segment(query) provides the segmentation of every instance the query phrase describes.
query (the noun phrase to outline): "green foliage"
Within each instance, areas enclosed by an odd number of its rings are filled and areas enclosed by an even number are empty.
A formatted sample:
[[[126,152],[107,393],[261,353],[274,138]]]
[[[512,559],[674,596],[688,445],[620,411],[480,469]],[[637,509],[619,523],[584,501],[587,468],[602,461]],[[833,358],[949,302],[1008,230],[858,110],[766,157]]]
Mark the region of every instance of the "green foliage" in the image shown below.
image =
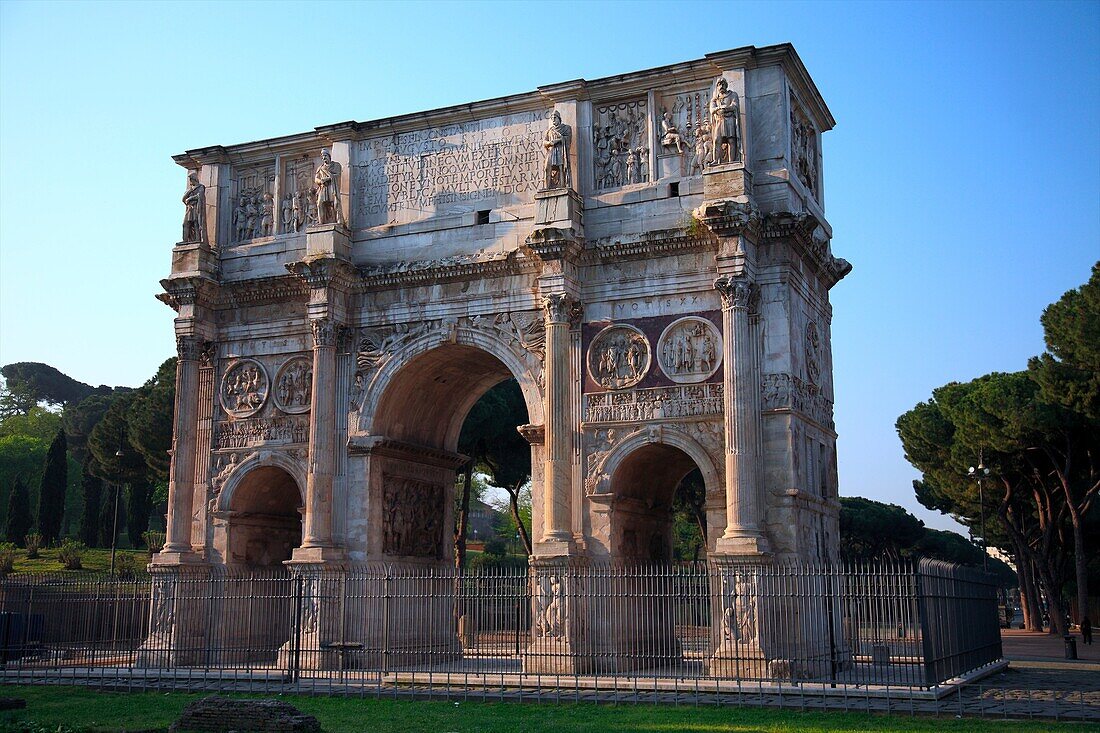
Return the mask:
[[[40,485],[37,516],[39,532],[46,543],[51,543],[59,539],[65,505],[65,498],[68,480],[68,465],[66,439],[63,430],[59,430],[51,443],[47,452],[45,466]]]
[[[8,573],[12,572],[17,550],[16,544],[9,542],[4,542],[0,544],[0,573]]]
[[[529,566],[527,556],[521,556],[501,554],[491,554],[485,553],[471,554],[467,567],[471,573],[481,570],[514,569],[525,569]]]
[[[1046,308],[1041,318],[1048,352],[1029,360],[1029,374],[1039,384],[1045,400],[1073,410],[1096,421],[1100,421],[1100,261],[1093,266],[1090,280],[1079,288],[1065,293],[1060,300]]]
[[[705,484],[701,473],[696,468],[684,478],[676,489],[672,504],[673,528],[673,559],[682,561],[698,560],[706,549],[706,513],[705,509],[706,495]]]
[[[51,440],[62,427],[62,418],[60,414],[42,407],[34,406],[27,413],[14,414],[3,418],[0,422],[0,437],[20,435],[38,439],[45,442]]]
[[[43,471],[48,442],[40,439],[23,435],[8,435],[0,439],[0,490],[9,492],[17,478],[24,480],[27,486],[37,487]],[[7,507],[10,493],[0,494],[0,507]],[[38,503],[36,496],[28,498],[28,502]]]
[[[79,533],[79,539],[89,546],[97,546],[99,538],[99,528],[103,489],[102,479],[92,473],[90,464],[93,459],[90,455],[86,455],[81,470],[81,491],[83,498],[83,511],[81,518]]]
[[[80,570],[82,558],[87,548],[82,542],[67,537],[62,543],[58,552],[58,558],[62,563],[66,570]]]
[[[98,389],[73,379],[50,365],[34,362],[21,362],[5,365],[0,371],[6,381],[8,390],[32,406],[40,402],[59,404],[78,402]],[[99,390],[109,390],[109,387],[100,387]]]
[[[840,551],[842,559],[850,561],[864,561],[884,558],[899,560],[908,555],[908,550],[921,540],[926,531],[923,522],[898,505],[882,503],[860,497],[841,497],[840,530]]]
[[[148,479],[167,481],[170,462],[169,452],[172,441],[175,376],[177,359],[173,357],[162,363],[155,375],[136,391],[126,416],[127,434],[130,444],[144,460],[149,470]]]
[[[135,556],[128,553],[116,555],[115,567],[116,575],[122,579],[133,579],[138,574],[138,563]]]
[[[127,502],[126,525],[131,547],[142,547],[144,533],[148,530],[150,512],[152,505],[152,485],[144,480],[137,480],[128,484],[126,492]]]
[[[22,478],[17,478],[14,482],[10,491],[4,537],[8,542],[13,543],[23,540],[33,525],[26,483]]]
[[[166,541],[166,533],[157,531],[147,531],[140,535],[150,555],[156,554],[162,549]]]
[[[32,532],[25,536],[24,546],[27,552],[27,559],[35,559],[39,557],[39,551],[42,547],[43,541],[42,535],[36,532]]]
[[[106,413],[112,403],[122,395],[130,391],[126,390],[107,393],[97,393],[90,395],[78,403],[70,403],[66,405],[62,414],[63,425],[69,440],[70,449],[79,461],[83,462],[87,448],[87,442],[91,432]]]

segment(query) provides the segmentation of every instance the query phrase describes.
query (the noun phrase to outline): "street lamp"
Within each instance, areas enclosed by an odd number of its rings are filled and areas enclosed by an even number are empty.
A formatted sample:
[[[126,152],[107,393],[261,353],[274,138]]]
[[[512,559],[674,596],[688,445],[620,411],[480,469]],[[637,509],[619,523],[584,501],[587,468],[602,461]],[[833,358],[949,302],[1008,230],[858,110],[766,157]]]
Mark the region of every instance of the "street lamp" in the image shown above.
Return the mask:
[[[969,467],[968,476],[977,481],[979,492],[980,516],[980,528],[982,541],[983,557],[983,570],[987,572],[988,548],[985,527],[984,499],[983,488],[983,480],[989,477],[991,473],[990,469],[980,462],[976,468],[973,466]]]
[[[119,498],[121,482],[121,461],[124,456],[121,446],[115,455],[119,462],[119,468],[115,485],[115,489],[113,519],[113,526],[111,544],[111,552],[110,573],[113,578],[115,573],[115,569],[117,538],[118,511]]]

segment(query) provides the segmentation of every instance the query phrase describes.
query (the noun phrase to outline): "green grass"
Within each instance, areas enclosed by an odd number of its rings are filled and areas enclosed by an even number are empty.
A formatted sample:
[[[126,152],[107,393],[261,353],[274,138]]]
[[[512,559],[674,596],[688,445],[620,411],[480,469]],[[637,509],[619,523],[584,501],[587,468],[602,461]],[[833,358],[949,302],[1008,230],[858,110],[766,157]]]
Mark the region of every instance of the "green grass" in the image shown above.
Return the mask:
[[[1068,733],[1090,730],[1085,725],[1060,723],[896,716],[835,712],[800,712],[758,708],[528,703],[498,703],[390,700],[389,699],[287,696],[278,697],[317,717],[326,733],[414,733],[418,732],[453,733],[765,733],[784,731],[819,732],[890,731],[937,731],[943,733],[1011,733],[1046,730]],[[0,731],[47,733],[75,731],[137,731],[164,730],[177,718],[186,704],[202,695],[177,693],[122,693],[100,692],[78,687],[34,686],[3,686],[0,696],[26,698],[26,710],[0,712]]]
[[[110,549],[92,548],[85,550],[82,559],[82,569],[75,571],[65,570],[58,558],[59,548],[54,547],[40,549],[38,559],[27,559],[26,550],[21,548],[17,552],[13,566],[13,573],[62,573],[75,577],[95,573],[106,573],[110,567]],[[142,571],[149,560],[148,552],[144,550],[126,550],[118,549],[115,556],[128,555],[134,556],[138,566]]]

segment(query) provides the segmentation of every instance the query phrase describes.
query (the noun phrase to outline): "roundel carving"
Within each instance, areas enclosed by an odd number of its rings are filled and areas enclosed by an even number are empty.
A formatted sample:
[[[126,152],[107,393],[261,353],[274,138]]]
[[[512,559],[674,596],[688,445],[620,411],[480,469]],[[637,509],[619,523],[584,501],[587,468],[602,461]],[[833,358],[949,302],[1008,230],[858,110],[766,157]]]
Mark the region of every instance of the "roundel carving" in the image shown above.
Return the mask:
[[[269,391],[269,380],[266,372],[260,363],[252,359],[241,359],[232,364],[226,371],[221,383],[220,396],[221,403],[226,412],[233,417],[248,417],[259,411],[266,401]]]
[[[651,365],[651,351],[648,341],[642,332],[635,327],[623,324],[617,324],[606,327],[595,336],[588,350],[587,359],[588,372],[594,381],[608,389],[622,389],[631,387],[639,383],[649,370]]]
[[[275,379],[274,396],[275,404],[281,411],[292,414],[303,413],[309,411],[311,405],[312,387],[312,360],[303,356],[298,356],[287,361],[278,371]]]
[[[721,364],[722,338],[718,328],[709,320],[696,317],[684,317],[674,321],[665,328],[658,342],[658,362],[662,371],[672,381],[678,383],[695,383],[704,381],[713,375]]]

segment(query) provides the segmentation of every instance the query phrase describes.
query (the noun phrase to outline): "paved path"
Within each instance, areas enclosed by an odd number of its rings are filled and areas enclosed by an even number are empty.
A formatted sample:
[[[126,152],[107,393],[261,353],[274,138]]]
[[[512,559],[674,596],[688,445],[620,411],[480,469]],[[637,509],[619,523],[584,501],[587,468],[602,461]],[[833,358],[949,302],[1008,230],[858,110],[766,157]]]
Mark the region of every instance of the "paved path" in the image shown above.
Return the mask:
[[[1064,652],[1065,648],[1064,640],[1061,636],[1038,632],[1032,632],[1014,629],[1002,630],[1002,647],[1005,658],[1014,661],[1067,662]],[[1100,665],[1100,644],[1095,641],[1090,645],[1084,645],[1079,633],[1075,633],[1077,647],[1078,661],[1084,664]]]

